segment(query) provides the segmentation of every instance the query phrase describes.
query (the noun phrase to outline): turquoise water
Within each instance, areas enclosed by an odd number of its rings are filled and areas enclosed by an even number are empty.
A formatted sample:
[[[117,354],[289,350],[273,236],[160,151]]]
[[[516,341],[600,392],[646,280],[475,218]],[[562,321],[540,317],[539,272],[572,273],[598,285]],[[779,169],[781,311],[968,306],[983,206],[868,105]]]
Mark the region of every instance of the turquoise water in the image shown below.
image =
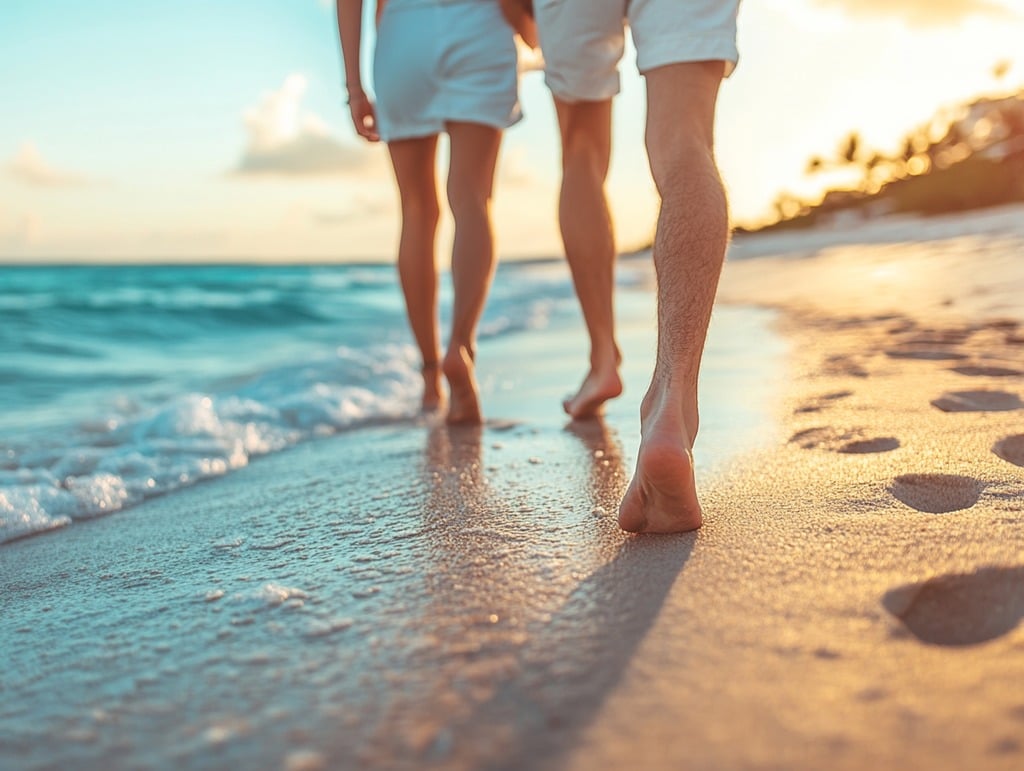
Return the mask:
[[[415,418],[419,395],[419,358],[407,328],[393,266],[121,266],[117,267],[29,267],[0,269],[0,478],[0,543],[103,515],[247,465],[252,459],[314,437]],[[546,333],[580,334],[581,368],[586,354],[579,313],[564,262],[505,264],[499,269],[481,326],[481,362],[505,340],[519,351],[543,352]],[[761,312],[723,309],[717,315],[704,373],[712,382],[702,433],[722,423],[721,441],[730,444],[747,395],[725,393],[748,375],[735,367],[757,370],[775,353],[765,348],[765,317]],[[653,350],[653,298],[644,284],[648,262],[619,270],[622,341],[636,383],[646,375]],[[442,325],[450,302],[450,284],[444,282],[441,293]],[[716,418],[713,414],[719,398],[728,407]],[[557,384],[563,396],[576,382]]]

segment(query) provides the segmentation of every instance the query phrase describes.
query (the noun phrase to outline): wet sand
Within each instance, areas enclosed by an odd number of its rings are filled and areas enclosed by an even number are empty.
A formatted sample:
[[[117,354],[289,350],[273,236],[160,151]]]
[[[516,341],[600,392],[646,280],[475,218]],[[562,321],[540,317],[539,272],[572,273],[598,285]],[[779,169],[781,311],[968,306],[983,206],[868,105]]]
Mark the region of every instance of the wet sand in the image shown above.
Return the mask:
[[[0,765],[21,768],[392,768],[1011,769],[1024,763],[1024,432],[1024,321],[1019,308],[1024,238],[1012,234],[837,250],[801,260],[767,257],[731,262],[722,283],[722,303],[765,306],[789,345],[755,366],[742,362],[705,392],[706,412],[751,424],[742,444],[699,467],[707,524],[694,535],[632,537],[618,532],[613,514],[632,469],[646,360],[628,352],[651,344],[650,327],[627,325],[627,395],[611,406],[604,422],[566,426],[556,407],[579,375],[570,340],[551,338],[532,350],[527,336],[501,350],[480,349],[493,421],[482,429],[385,426],[304,444],[233,474],[101,520],[0,548],[2,646],[12,664],[0,684]],[[709,457],[739,431],[724,418],[701,435]]]

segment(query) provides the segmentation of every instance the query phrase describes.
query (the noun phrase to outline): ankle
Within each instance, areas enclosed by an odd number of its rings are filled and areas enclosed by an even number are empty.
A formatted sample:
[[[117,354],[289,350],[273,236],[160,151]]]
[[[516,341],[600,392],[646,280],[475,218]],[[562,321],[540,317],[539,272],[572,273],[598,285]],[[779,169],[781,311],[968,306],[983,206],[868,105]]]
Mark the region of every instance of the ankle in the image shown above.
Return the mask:
[[[608,346],[596,347],[592,349],[590,357],[590,364],[591,370],[596,372],[616,370],[621,366],[622,361],[622,357],[618,346],[613,343]]]
[[[672,383],[666,383],[655,379],[651,384],[641,402],[640,412],[642,424],[650,420],[662,421],[668,419],[680,422],[691,441],[695,439],[699,424],[699,415],[695,386],[687,388],[680,387]]]

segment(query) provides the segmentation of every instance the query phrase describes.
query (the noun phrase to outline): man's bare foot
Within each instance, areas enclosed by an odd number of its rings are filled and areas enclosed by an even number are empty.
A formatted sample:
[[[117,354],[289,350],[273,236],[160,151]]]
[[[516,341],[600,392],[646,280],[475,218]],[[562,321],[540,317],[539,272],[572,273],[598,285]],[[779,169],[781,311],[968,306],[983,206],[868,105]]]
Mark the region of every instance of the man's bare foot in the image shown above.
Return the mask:
[[[675,533],[698,529],[702,523],[702,510],[696,493],[691,440],[682,417],[675,410],[655,408],[642,422],[642,435],[635,474],[619,508],[619,525],[625,531],[641,533]]]
[[[425,413],[431,413],[439,411],[443,405],[445,400],[441,385],[441,375],[439,363],[435,361],[430,363],[425,363],[421,369],[424,385],[423,394],[421,402],[421,411]]]
[[[450,404],[446,420],[447,424],[479,424],[483,421],[479,401],[479,395],[475,377],[475,365],[471,354],[465,346],[458,346],[449,350],[443,362],[444,374],[449,384],[450,396]]]
[[[601,368],[593,367],[590,371],[580,387],[576,395],[563,401],[563,409],[574,419],[578,420],[592,418],[600,414],[604,404],[608,400],[618,396],[622,393],[623,385],[616,366]]]

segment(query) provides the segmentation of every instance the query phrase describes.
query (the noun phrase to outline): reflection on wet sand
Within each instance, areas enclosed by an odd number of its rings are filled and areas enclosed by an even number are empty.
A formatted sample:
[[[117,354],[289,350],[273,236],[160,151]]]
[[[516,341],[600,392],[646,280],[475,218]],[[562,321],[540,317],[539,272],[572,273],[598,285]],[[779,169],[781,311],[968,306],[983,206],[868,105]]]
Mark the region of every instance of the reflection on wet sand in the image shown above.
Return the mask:
[[[600,420],[570,423],[566,431],[579,441],[561,445],[562,452],[581,451],[567,463],[565,496],[579,495],[571,517],[553,515],[531,499],[490,484],[484,474],[482,434],[442,430],[431,434],[425,455],[424,474],[433,491],[423,516],[433,523],[433,572],[426,576],[433,599],[422,625],[443,655],[433,675],[429,714],[417,715],[412,749],[422,764],[456,767],[521,768],[557,762],[612,692],[656,618],[666,595],[691,552],[695,536],[625,537],[617,528],[614,511],[627,482],[620,444]]]
[[[608,428],[601,416],[594,419],[570,422],[566,427],[566,431],[577,437],[589,453],[591,461],[588,465],[589,474],[582,494],[591,500],[592,506],[591,513],[596,517],[610,517],[615,521],[618,505],[628,484],[624,463],[621,442]]]

